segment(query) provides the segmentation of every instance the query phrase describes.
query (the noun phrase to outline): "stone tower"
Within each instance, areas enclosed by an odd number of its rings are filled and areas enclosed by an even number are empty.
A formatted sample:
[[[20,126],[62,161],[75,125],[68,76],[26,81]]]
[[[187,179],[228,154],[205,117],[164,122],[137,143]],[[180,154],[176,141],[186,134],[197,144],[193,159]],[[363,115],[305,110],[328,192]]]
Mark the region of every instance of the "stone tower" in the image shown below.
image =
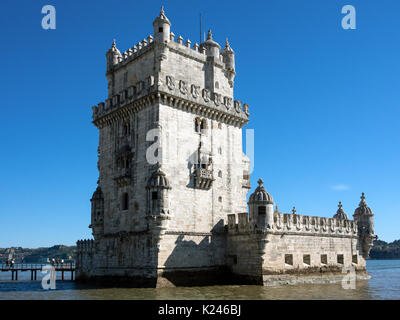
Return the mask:
[[[227,40],[223,51],[209,30],[206,41],[199,44],[175,36],[171,31],[172,25],[162,8],[153,23],[154,33],[121,54],[114,41],[106,54],[107,67],[108,93],[106,101],[93,107],[93,123],[99,130],[98,165],[99,174],[98,185],[92,197],[91,225],[93,239],[77,241],[77,279],[111,279],[114,286],[119,278],[125,285],[144,286],[230,284],[238,283],[267,285],[281,283],[342,281],[344,268],[354,270],[359,278],[367,278],[366,263],[374,238],[374,214],[365,202],[364,193],[351,221],[340,205],[333,218],[300,214],[293,206],[292,214],[273,210],[274,201],[263,185],[263,179],[249,198],[247,213],[246,196],[250,188],[250,161],[242,152],[242,127],[248,122],[249,106],[234,99],[235,55]]]
[[[93,107],[93,123],[99,130],[98,166],[99,172],[98,186],[92,198],[92,228],[94,240],[91,245],[95,251],[90,274],[115,276],[128,273],[133,277],[144,275],[153,281],[180,268],[195,272],[207,271],[224,266],[224,226],[230,213],[247,211],[246,196],[249,189],[249,160],[242,152],[242,126],[248,122],[248,105],[234,100],[233,92],[235,72],[234,53],[227,40],[224,49],[220,53],[220,45],[213,40],[211,30],[205,43],[191,45],[190,39],[184,42],[180,35],[175,42],[175,36],[170,30],[171,24],[163,9],[153,22],[154,33],[121,54],[114,41],[106,54],[108,89],[108,97],[105,102]]]

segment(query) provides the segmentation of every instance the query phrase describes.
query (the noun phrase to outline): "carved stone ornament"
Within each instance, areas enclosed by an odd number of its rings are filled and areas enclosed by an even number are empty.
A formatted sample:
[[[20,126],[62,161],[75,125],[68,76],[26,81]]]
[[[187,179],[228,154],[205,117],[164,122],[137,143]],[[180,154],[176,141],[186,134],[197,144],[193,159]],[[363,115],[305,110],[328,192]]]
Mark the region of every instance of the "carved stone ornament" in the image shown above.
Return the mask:
[[[243,106],[243,110],[246,115],[249,116],[249,105],[248,104],[244,104]]]
[[[187,87],[187,85],[185,81],[181,80],[179,82],[179,89],[182,94],[186,95],[188,90]]]
[[[205,102],[209,102],[210,100],[210,91],[207,89],[203,89],[202,91],[202,95]]]
[[[197,99],[200,94],[200,86],[197,86],[193,84],[191,86],[191,93],[193,97],[193,98]]]
[[[236,112],[239,113],[240,113],[241,109],[241,102],[239,101],[234,101],[234,107]]]
[[[221,103],[221,94],[216,93],[212,94],[214,95],[214,102],[216,106],[219,106]]]
[[[227,109],[230,109],[232,105],[232,98],[228,97],[224,97],[224,104]]]
[[[166,78],[166,82],[169,89],[172,90],[175,88],[175,78],[172,76],[167,76]]]

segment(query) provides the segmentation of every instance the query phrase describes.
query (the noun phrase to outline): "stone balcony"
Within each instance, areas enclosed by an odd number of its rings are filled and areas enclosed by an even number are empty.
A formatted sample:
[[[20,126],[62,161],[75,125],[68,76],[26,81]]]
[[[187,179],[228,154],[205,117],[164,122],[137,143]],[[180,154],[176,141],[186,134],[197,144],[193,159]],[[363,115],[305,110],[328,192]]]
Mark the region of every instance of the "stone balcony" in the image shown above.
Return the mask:
[[[129,184],[131,180],[131,169],[129,168],[122,168],[117,170],[115,175],[114,178],[114,179],[118,185],[119,186],[125,186]]]
[[[197,168],[194,173],[195,185],[196,188],[203,189],[207,190],[211,188],[213,180],[214,180],[212,170],[210,170],[203,168]]]

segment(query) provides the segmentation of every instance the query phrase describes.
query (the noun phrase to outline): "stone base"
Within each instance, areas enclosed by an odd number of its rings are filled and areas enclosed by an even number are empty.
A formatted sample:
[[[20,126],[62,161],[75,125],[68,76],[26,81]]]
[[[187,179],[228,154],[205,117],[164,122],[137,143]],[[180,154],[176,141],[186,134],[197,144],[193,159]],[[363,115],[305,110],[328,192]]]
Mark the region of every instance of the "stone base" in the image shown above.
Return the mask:
[[[109,287],[120,287],[127,288],[131,287],[142,288],[155,288],[185,286],[201,286],[224,285],[247,285],[276,286],[300,284],[307,284],[340,283],[346,274],[340,271],[336,268],[328,269],[321,271],[321,268],[312,268],[304,270],[295,270],[285,273],[271,273],[260,276],[252,275],[242,275],[232,274],[228,268],[224,267],[212,267],[214,268],[182,269],[175,269],[171,270],[161,269],[154,273],[157,277],[109,275],[95,276],[90,276],[82,274],[76,279],[77,282],[96,286]],[[356,273],[356,280],[365,280],[370,279],[369,274],[364,270],[358,270]]]
[[[339,272],[331,272],[327,271],[329,272],[301,273],[297,274],[293,273],[289,274],[277,274],[263,275],[263,286],[280,286],[284,285],[307,284],[317,284],[338,283],[342,282],[345,278],[346,274]],[[369,274],[365,271],[356,271],[356,280],[367,280],[371,278]]]
[[[188,286],[200,286],[223,285],[233,284],[234,279],[228,269],[224,267],[214,267],[210,268],[175,269],[171,270],[161,269],[154,273],[158,277],[133,276],[110,275],[92,276],[85,274],[80,274],[76,279],[77,282],[91,285],[107,287],[138,287],[158,288],[165,287]]]

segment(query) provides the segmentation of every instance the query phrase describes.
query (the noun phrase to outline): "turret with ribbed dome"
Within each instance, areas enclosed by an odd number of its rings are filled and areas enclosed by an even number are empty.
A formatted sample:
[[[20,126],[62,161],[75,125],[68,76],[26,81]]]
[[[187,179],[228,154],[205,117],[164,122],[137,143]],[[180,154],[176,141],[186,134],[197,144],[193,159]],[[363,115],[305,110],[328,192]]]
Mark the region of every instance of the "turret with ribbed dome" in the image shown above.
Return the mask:
[[[357,221],[358,228],[358,232],[364,257],[367,258],[369,255],[370,250],[373,245],[373,241],[378,238],[374,233],[374,215],[371,209],[370,209],[365,201],[365,193],[363,192],[361,196],[361,200],[358,207],[355,211],[353,216],[356,223]]]
[[[147,187],[148,188],[166,189],[170,189],[171,188],[168,180],[165,173],[161,170],[161,165],[158,165],[156,170],[151,176],[148,182]]]
[[[249,198],[249,204],[258,202],[262,202],[264,204],[272,204],[274,203],[271,194],[268,193],[263,185],[263,183],[264,183],[262,179],[259,179],[258,182],[259,186],[255,189],[254,193],[251,194]]]
[[[341,201],[339,201],[339,205],[338,206],[339,208],[336,213],[333,217],[334,219],[343,220],[348,220],[348,216],[347,215],[342,208],[343,207]]]
[[[259,185],[251,195],[250,195],[248,204],[249,208],[250,221],[251,221],[259,228],[272,228],[273,224],[273,197],[268,193],[263,185],[263,180],[259,178],[258,183]]]

